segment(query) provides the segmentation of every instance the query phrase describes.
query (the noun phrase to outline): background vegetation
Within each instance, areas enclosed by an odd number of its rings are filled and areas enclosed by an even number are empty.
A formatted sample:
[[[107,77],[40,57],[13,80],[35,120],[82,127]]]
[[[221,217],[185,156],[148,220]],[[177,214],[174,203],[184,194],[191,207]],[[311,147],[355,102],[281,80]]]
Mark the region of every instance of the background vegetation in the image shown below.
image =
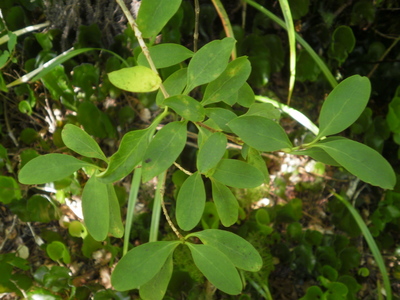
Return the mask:
[[[0,200],[0,291],[2,299],[28,298],[35,299],[139,299],[138,290],[120,292],[113,289],[110,279],[112,271],[124,252],[155,238],[162,242],[177,239],[166,219],[162,216],[154,234],[152,222],[159,206],[153,206],[158,182],[153,179],[141,184],[128,243],[124,243],[117,231],[102,240],[87,232],[81,209],[82,190],[95,170],[89,164],[105,167],[101,159],[83,157],[73,151],[66,132],[78,126],[95,139],[107,158],[116,153],[125,134],[149,127],[162,112],[159,92],[132,93],[124,91],[111,83],[109,73],[128,66],[143,65],[145,60],[135,34],[117,4],[111,1],[79,1],[3,0],[0,4],[0,89],[1,93]],[[259,272],[239,272],[245,284],[239,295],[230,295],[214,288],[203,276],[204,271],[193,263],[190,250],[179,245],[174,252],[174,270],[164,299],[373,299],[400,298],[400,197],[398,184],[390,191],[362,182],[340,166],[330,166],[309,158],[272,150],[258,157],[254,165],[266,165],[261,171],[270,181],[255,188],[229,188],[239,202],[239,216],[232,226],[224,228],[224,218],[212,200],[212,180],[204,180],[207,200],[200,222],[188,230],[223,229],[234,233],[251,243],[260,254],[264,265]],[[145,40],[151,45],[173,43],[194,51],[231,33],[236,38],[236,57],[247,56],[252,68],[247,81],[256,96],[247,101],[213,103],[209,109],[207,126],[225,131],[229,113],[242,116],[256,99],[258,104],[268,101],[280,109],[266,108],[267,118],[279,121],[295,147],[313,140],[312,130],[294,120],[295,112],[301,112],[316,124],[325,99],[337,82],[356,74],[368,77],[371,83],[371,94],[368,105],[354,124],[339,134],[373,148],[389,161],[397,176],[399,172],[400,118],[400,69],[399,44],[400,20],[397,16],[400,3],[395,1],[239,1],[199,1],[198,39],[194,39],[196,19],[194,1],[183,1],[158,36]],[[180,168],[194,172],[198,169],[198,138],[202,133],[190,122],[183,149],[176,161],[180,164],[168,168],[163,189],[164,202],[173,222],[183,228],[176,203],[180,189],[188,176]],[[18,173],[32,159],[48,153],[62,153],[81,158],[87,165],[67,177],[44,184],[24,185],[18,181]],[[291,54],[287,31],[274,20],[272,14],[283,20],[284,2],[289,4],[296,33],[306,42],[296,44],[296,79],[289,106],[277,104],[287,104],[290,87]],[[377,245],[390,279],[392,295],[387,295],[378,261],[352,213],[343,203],[349,203],[358,211]],[[128,224],[132,177],[130,172],[113,180],[123,220]],[[158,68],[163,81],[176,71],[188,66],[192,54],[172,64],[173,53],[165,52],[167,67]],[[240,160],[242,153],[236,141],[230,141],[221,157]],[[307,49],[307,43],[328,68],[324,72]],[[168,115],[159,125],[158,130],[179,120],[175,115]],[[190,92],[197,100],[208,93],[203,85]],[[220,14],[225,10],[232,27],[222,22]],[[56,57],[56,65],[44,64]],[[150,299],[141,289],[140,298]],[[24,74],[30,74],[25,81],[20,79]],[[74,138],[82,132],[73,130]],[[192,237],[196,244],[201,237]]]

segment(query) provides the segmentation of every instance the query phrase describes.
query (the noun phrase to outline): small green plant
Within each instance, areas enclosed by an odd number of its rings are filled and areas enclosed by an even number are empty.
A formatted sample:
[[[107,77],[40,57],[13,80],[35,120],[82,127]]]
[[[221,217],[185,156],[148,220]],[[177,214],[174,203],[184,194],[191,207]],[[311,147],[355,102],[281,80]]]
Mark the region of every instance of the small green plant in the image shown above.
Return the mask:
[[[184,181],[177,197],[176,216],[178,226],[185,231],[190,231],[201,221],[205,207],[206,197],[204,183],[206,179],[211,181],[213,200],[221,223],[227,228],[238,222],[239,210],[238,202],[229,188],[254,188],[268,180],[268,172],[259,160],[262,152],[282,151],[299,155],[308,155],[324,163],[343,167],[367,183],[389,189],[395,187],[395,175],[389,163],[376,151],[360,143],[335,135],[350,127],[358,118],[366,107],[370,93],[370,84],[367,78],[355,75],[340,83],[330,94],[322,106],[319,120],[320,128],[313,141],[294,147],[285,131],[274,118],[276,109],[271,104],[254,104],[254,97],[246,82],[250,74],[250,63],[246,57],[241,57],[229,62],[229,57],[235,46],[235,40],[230,38],[209,42],[195,53],[179,45],[158,45],[142,48],[146,60],[139,56],[138,65],[109,73],[109,80],[116,86],[127,91],[140,93],[158,90],[157,103],[163,110],[147,129],[131,131],[123,137],[118,151],[108,158],[104,154],[96,142],[86,132],[72,124],[66,125],[62,132],[63,143],[72,150],[89,159],[81,160],[65,154],[49,154],[32,159],[19,172],[19,181],[25,184],[41,184],[60,180],[83,168],[90,177],[84,188],[82,195],[83,214],[88,231],[95,240],[102,241],[110,234],[119,238],[125,235],[113,182],[122,179],[133,171],[139,180],[133,182],[132,189],[137,189],[140,183],[158,177],[157,194],[149,243],[138,246],[127,252],[119,262],[112,275],[112,283],[116,289],[122,291],[139,288],[143,299],[162,299],[172,274],[172,254],[179,245],[188,246],[195,264],[208,280],[220,290],[233,295],[239,294],[244,286],[237,269],[255,272],[261,269],[262,263],[260,256],[250,244],[238,236],[226,231],[209,229],[182,236],[169,219],[169,223],[176,233],[178,241],[156,241],[159,216],[156,208],[163,208],[168,219],[162,197],[165,174],[182,152],[186,142],[189,121],[197,127],[199,134],[198,141],[197,170]],[[138,37],[153,38],[174,13],[174,9],[167,10],[155,18],[154,13],[164,11],[155,8],[162,2],[144,1],[138,17],[138,27],[134,27]],[[223,158],[228,139],[242,146],[241,159],[231,159]],[[180,63],[191,57],[187,68],[181,68],[163,81],[156,70]],[[68,260],[67,253],[54,243],[47,246],[50,258]],[[215,106],[218,102],[232,106],[237,103],[250,107],[245,113],[239,116],[231,109]],[[196,87],[205,86],[203,98],[197,100],[189,95]],[[171,114],[177,119],[156,130],[166,116]],[[150,18],[164,21],[159,23],[145,22]],[[191,238],[198,238],[203,244],[192,243]],[[128,221],[124,230],[129,231],[130,225]],[[331,284],[325,283],[326,288],[331,291]],[[180,1],[173,1],[175,6],[179,7]]]
[[[39,80],[59,107],[64,107],[73,112],[64,124],[57,123],[52,139],[57,149],[54,153],[39,155],[37,151],[50,152],[49,143],[32,128],[26,128],[19,134],[19,141],[28,146],[40,145],[40,149],[26,149],[21,152],[18,179],[22,184],[37,185],[54,183],[57,200],[62,202],[69,191],[82,196],[84,224],[78,221],[67,223],[69,238],[77,241],[86,260],[98,249],[110,251],[113,259],[121,256],[111,276],[111,283],[118,292],[107,290],[93,292],[97,298],[117,297],[137,288],[142,299],[163,299],[170,284],[185,263],[194,270],[196,280],[203,275],[216,288],[230,295],[246,294],[250,285],[266,299],[272,299],[267,282],[269,274],[274,269],[273,256],[299,273],[315,276],[319,286],[311,286],[302,299],[354,299],[361,286],[347,273],[360,266],[360,254],[346,238],[303,229],[301,222],[303,201],[296,197],[284,205],[249,212],[252,200],[239,199],[271,181],[264,157],[274,152],[311,157],[324,164],[340,167],[365,182],[386,189],[393,189],[397,180],[393,169],[380,153],[383,147],[370,147],[339,135],[350,127],[353,133],[362,133],[366,123],[370,124],[371,112],[366,108],[371,92],[369,78],[356,75],[350,76],[338,84],[325,63],[294,30],[292,16],[296,21],[308,12],[308,1],[280,1],[285,23],[261,5],[250,0],[244,1],[288,30],[290,45],[290,75],[288,105],[293,91],[294,81],[318,80],[321,70],[333,89],[319,111],[319,128],[299,111],[264,96],[256,96],[251,87],[264,87],[271,74],[282,69],[285,57],[280,36],[258,31],[263,22],[255,20],[254,34],[247,36],[237,28],[233,29],[220,0],[212,1],[222,20],[227,37],[209,42],[198,49],[195,36],[193,51],[177,43],[155,43],[160,32],[168,39],[168,33],[181,34],[178,30],[169,28],[182,21],[184,1],[143,0],[136,22],[120,0],[119,2],[134,32],[139,47],[134,49],[134,56],[126,59],[111,51],[97,48],[80,48],[68,50],[59,55],[52,52],[53,32],[35,35],[35,41],[44,49],[27,63],[28,74],[7,84],[0,73],[0,90],[6,92],[12,88],[22,100],[17,103],[20,112],[32,117],[40,102],[32,87],[26,82]],[[116,138],[120,131],[113,123],[113,117],[100,109],[101,103],[109,94],[113,99],[122,94],[121,90],[138,94],[139,99],[153,99],[157,114],[144,129],[129,130],[117,143],[118,150],[108,153],[95,138]],[[26,198],[13,176],[0,176],[0,201],[24,221],[48,222],[58,219],[60,212],[50,197],[37,194]],[[27,295],[49,295],[53,293],[71,298],[77,293],[67,268],[59,266],[47,267],[42,266],[33,274],[35,282],[44,288],[32,289]],[[388,300],[391,296],[390,283],[379,250],[361,217],[345,198],[336,194],[329,207],[336,219],[343,215],[343,222],[350,220],[361,229],[381,271]],[[355,46],[353,30],[346,25],[333,28],[327,54],[333,65],[343,65]],[[397,193],[388,193],[371,218],[370,230],[376,238],[383,233],[386,225],[396,224],[399,219]],[[17,280],[20,272],[27,268],[15,256],[0,256],[0,263],[8,270],[0,279],[0,285],[23,296],[19,290],[29,290]],[[68,264],[76,258],[64,238],[48,239],[43,247],[49,258],[60,264]],[[139,188],[153,179],[156,186],[151,212],[141,215],[142,220],[133,219]],[[280,123],[281,112],[290,116],[303,125],[309,136],[303,143],[294,139]],[[7,43],[7,49],[0,53],[0,68],[12,62],[17,33],[6,32],[0,43]],[[122,217],[117,183],[132,175],[126,219]],[[398,145],[398,92],[389,107],[387,123],[394,140]],[[189,138],[194,132],[197,140],[192,168],[188,170],[179,165]],[[97,50],[113,55],[99,58],[95,65],[68,61],[78,55]],[[163,198],[169,176],[175,168],[180,169],[171,176],[175,187],[172,203],[168,210]],[[136,114],[130,106],[117,110],[119,127],[124,127]],[[133,221],[148,227],[145,234],[140,233],[139,245],[131,247]],[[2,167],[13,173],[7,149],[0,146],[0,162]],[[160,215],[165,217],[171,233],[160,240]],[[281,187],[277,194],[284,198],[286,186],[285,179],[277,178],[274,183]],[[297,56],[297,72],[295,68],[295,38],[304,48]],[[121,251],[111,243],[120,238],[124,239]],[[276,233],[274,223],[287,229],[285,234]],[[334,16],[325,15],[330,27]],[[233,144],[236,148],[234,154],[226,149]],[[105,71],[101,72],[98,64],[105,63]],[[81,28],[81,32],[91,32],[89,28]],[[147,232],[149,243],[143,243]]]

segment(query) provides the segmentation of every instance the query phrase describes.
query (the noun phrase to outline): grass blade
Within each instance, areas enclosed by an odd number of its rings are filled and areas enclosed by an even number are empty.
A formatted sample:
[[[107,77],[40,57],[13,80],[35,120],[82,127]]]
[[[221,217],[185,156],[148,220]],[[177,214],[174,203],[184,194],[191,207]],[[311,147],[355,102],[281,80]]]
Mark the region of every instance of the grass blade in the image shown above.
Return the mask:
[[[295,82],[296,68],[296,46],[295,31],[291,12],[288,0],[279,0],[280,5],[283,13],[287,30],[289,43],[290,55],[290,74],[289,87],[288,94],[287,105],[290,105],[290,102]]]
[[[120,56],[112,51],[100,48],[85,48],[77,49],[71,48],[54,58],[45,63],[41,66],[37,68],[29,73],[14,81],[7,85],[7,89],[8,88],[21,84],[31,81],[36,81],[43,77],[51,71],[57,66],[74,57],[85,52],[96,50],[100,51],[104,51],[109,53],[115,56],[121,60],[127,67],[129,67],[128,63]]]
[[[385,290],[386,290],[386,294],[387,300],[392,300],[392,294],[391,287],[387,271],[385,266],[384,261],[378,247],[367,226],[356,209],[351,205],[348,201],[338,194],[334,193],[334,196],[342,202],[350,212],[354,218],[365,238],[379,268],[381,272]]]
[[[333,88],[338,84],[335,78],[327,66],[314,50],[312,48],[299,34],[295,33],[295,38],[304,48],[310,55],[318,65],[324,74],[326,78]],[[285,22],[268,10],[259,4],[251,0],[243,0],[264,14],[270,18],[280,26],[287,30]]]

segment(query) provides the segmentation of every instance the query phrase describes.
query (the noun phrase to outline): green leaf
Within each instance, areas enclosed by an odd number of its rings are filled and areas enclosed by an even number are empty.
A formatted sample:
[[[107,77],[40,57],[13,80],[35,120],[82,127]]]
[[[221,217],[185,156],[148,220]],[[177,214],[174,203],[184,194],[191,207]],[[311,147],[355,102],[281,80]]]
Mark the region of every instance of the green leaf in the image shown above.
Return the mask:
[[[26,114],[31,115],[33,111],[31,106],[28,101],[24,100],[18,103],[18,108],[20,112]]]
[[[290,8],[293,18],[293,20],[297,20],[304,16],[308,13],[309,9],[310,1],[308,0],[288,0]]]
[[[269,152],[279,150],[285,148],[291,148],[292,144],[284,130],[279,124],[269,119],[258,116],[242,116],[236,118],[228,123],[228,125],[234,133],[238,135],[245,143],[254,148],[261,151],[267,151]]]
[[[149,48],[150,55],[153,61],[156,68],[165,68],[179,63],[193,56],[194,54],[192,51],[181,45],[177,44],[171,44],[167,43],[165,44],[161,44],[153,46]],[[146,58],[142,51],[139,55],[137,60],[138,64],[146,67],[150,67]]]
[[[332,35],[332,41],[328,53],[330,57],[335,59],[339,62],[339,66],[340,65],[347,60],[348,54],[352,52],[356,43],[356,39],[350,26],[343,25],[336,28]]]
[[[208,84],[206,88],[202,102],[204,106],[209,104],[219,102],[231,97],[244,85],[251,72],[251,67],[250,63],[246,57],[240,57],[230,62],[226,68],[220,76],[213,81]]]
[[[72,150],[81,155],[88,157],[97,158],[107,162],[107,159],[103,152],[100,148],[96,141],[90,137],[87,133],[78,127],[71,124],[66,124],[62,131],[62,139],[65,145]]]
[[[303,82],[307,81],[308,80],[313,82],[317,80],[321,72],[321,69],[313,58],[309,53],[309,52],[305,50],[301,50],[299,53],[297,60],[296,67],[296,80]]]
[[[205,116],[205,111],[202,105],[198,101],[191,97],[186,95],[177,95],[168,98],[164,100],[163,104],[170,107],[177,113],[187,120],[194,122],[200,122],[204,120]]]
[[[79,221],[75,220],[71,222],[70,222],[68,226],[68,231],[71,236],[75,237],[79,237],[84,239],[87,235],[88,233],[86,227]]]
[[[144,38],[148,38],[155,37],[162,29],[173,16],[177,11],[181,4],[182,0],[170,0],[166,1],[152,0],[147,0],[142,2],[139,11],[137,18],[137,23],[140,30]]]
[[[82,125],[87,133],[96,137],[103,138],[109,137],[114,138],[116,137],[116,130],[110,119],[109,115],[102,111],[92,102],[85,101],[79,104],[77,114],[79,123]]]
[[[94,87],[99,87],[100,74],[100,69],[92,64],[84,63],[80,65],[73,68],[72,75],[72,79],[71,83],[72,83],[74,87],[79,87],[81,92],[84,96],[85,100],[90,100],[91,98],[97,91]]]
[[[119,291],[124,291],[139,288],[151,280],[161,269],[174,250],[182,242],[178,241],[160,241],[158,242],[154,242],[143,244],[130,250],[118,263],[113,272],[111,277],[111,281],[114,288]]]
[[[59,211],[56,211],[56,207],[48,197],[42,196],[38,194],[34,194],[33,196],[29,198],[26,205],[26,209],[28,213],[29,217],[29,221],[36,222],[47,223],[51,221],[59,218]]]
[[[257,168],[245,162],[237,160],[231,159],[222,159],[213,172],[212,177],[218,181],[226,185],[237,188],[252,188],[260,186],[264,180],[264,176],[262,172]]]
[[[248,107],[254,103],[255,99],[255,95],[253,90],[248,83],[246,83],[239,89],[238,94],[237,103],[244,107]]]
[[[215,79],[224,71],[228,64],[229,57],[236,41],[232,38],[225,38],[222,40],[216,40],[207,44],[197,51],[191,60],[188,66],[188,79],[185,94],[189,93],[193,89],[198,86],[212,81]]]
[[[362,77],[358,75],[354,75],[344,80],[332,91],[324,102],[322,106],[319,118],[320,130],[317,138],[330,135],[336,134],[346,129],[358,119],[364,110],[368,102],[371,90],[370,80],[366,77]]]
[[[257,168],[263,174],[265,183],[269,183],[269,172],[266,163],[262,157],[260,152],[254,148],[250,148],[247,155],[247,163]]]
[[[208,117],[217,124],[220,129],[226,132],[230,133],[232,132],[230,128],[226,124],[237,117],[235,113],[227,109],[217,107],[213,107],[211,108],[206,108],[205,110]]]
[[[317,286],[312,286],[307,289],[306,295],[299,299],[302,300],[316,300],[321,299],[321,298],[323,295],[323,293],[321,289]]]
[[[241,237],[237,235],[230,232],[221,230],[213,229],[209,229],[193,233],[187,236],[186,238],[190,236],[195,236],[199,238],[203,243],[203,244],[208,245],[217,249],[227,256],[228,258],[237,268],[242,269],[247,271],[256,272],[260,270],[263,264],[262,259],[260,255],[254,247],[247,241]]]
[[[242,289],[242,282],[237,270],[230,260],[221,252],[215,248],[208,245],[199,245],[190,243],[186,243],[190,250],[195,264],[204,275],[215,287],[228,294],[232,295],[236,295],[240,293]]]
[[[239,206],[237,201],[235,197],[232,193],[230,189],[223,184],[215,180],[212,180],[212,196],[220,218],[222,224],[226,227],[233,225],[238,219],[238,212]]]
[[[0,91],[2,91],[6,93],[8,92],[8,88],[7,87],[2,73],[0,73]],[[1,60],[1,56],[0,58]],[[1,62],[0,64],[1,66]]]
[[[76,111],[76,95],[72,86],[69,78],[65,72],[64,66],[60,65],[54,67],[50,72],[45,72],[46,74],[42,76],[41,80],[46,88],[50,93],[52,98],[55,99],[60,100],[62,104],[66,106],[66,108]]]
[[[120,238],[123,236],[124,232],[124,226],[122,222],[119,202],[118,201],[117,195],[114,188],[113,184],[109,183],[107,186],[108,197],[109,205],[109,214],[110,212],[109,221],[109,227],[108,231],[111,235],[115,237]]]
[[[389,104],[389,109],[387,114],[386,121],[391,131],[395,133],[400,133],[400,97],[394,97],[390,103]]]
[[[18,184],[15,180],[14,178],[7,176],[0,176],[0,202],[7,204],[11,203],[14,200],[19,200],[21,197],[21,192],[20,188]]]
[[[62,242],[57,241],[53,241],[53,242],[48,245],[47,244],[46,251],[47,253],[50,258],[55,261],[59,261],[63,260],[65,264],[69,264],[71,261],[70,255],[67,248],[66,247]]]
[[[99,180],[106,183],[114,182],[123,178],[129,174],[141,161],[149,143],[148,136],[149,131],[145,129],[146,130],[137,130],[126,133],[123,137],[120,144],[118,151],[111,156],[109,160],[109,164],[107,170],[99,175]]]
[[[109,81],[115,86],[123,90],[131,92],[141,93],[154,91],[158,89],[161,84],[161,79],[158,74],[157,74],[149,68],[142,66],[133,66],[135,67],[125,68],[115,71],[108,73]]]
[[[82,209],[85,223],[87,228],[89,232],[95,240],[100,241],[105,240],[109,231],[110,217],[110,204],[109,202],[107,185],[99,181],[96,176],[92,176],[87,182],[84,188],[82,195]]]
[[[53,153],[37,157],[29,161],[21,170],[18,177],[20,182],[24,184],[42,184],[55,181],[60,180],[70,175],[79,169],[86,166],[93,167],[97,168],[97,166],[91,164],[77,159],[71,156],[57,153]]]
[[[259,116],[273,120],[279,120],[280,118],[280,114],[279,110],[270,103],[253,103],[249,108],[245,115],[248,116]]]
[[[167,290],[168,285],[170,280],[172,276],[173,268],[173,262],[172,255],[170,255],[161,269],[151,280],[141,286],[139,290],[140,297],[144,300],[160,300],[164,299],[164,296]]]
[[[181,94],[186,85],[187,81],[187,68],[183,68],[175,72],[166,79],[163,84],[165,89],[170,97]],[[162,105],[165,98],[161,90],[159,90],[156,97],[156,101],[157,105]]]
[[[181,187],[177,198],[176,209],[176,216],[179,227],[186,231],[192,230],[200,221],[204,210],[206,198],[206,194],[204,184],[200,173],[196,172],[186,179]]]
[[[219,132],[215,132],[210,135],[203,144],[202,146],[199,146],[200,149],[197,156],[197,168],[200,173],[207,173],[211,168],[215,167],[222,158],[226,150],[227,144],[227,139],[223,133]]]
[[[150,143],[143,158],[142,166],[143,170],[142,177],[144,182],[146,182],[158,175],[170,167],[182,151],[186,142],[186,123],[182,122],[173,122],[166,125],[158,132]]]
[[[313,147],[317,147],[322,149],[327,152],[330,156],[345,168],[351,173],[369,184],[379,186],[386,189],[392,189],[396,183],[396,176],[390,164],[376,151],[363,144],[347,139],[335,139],[333,140],[326,140],[321,143],[314,144]]]

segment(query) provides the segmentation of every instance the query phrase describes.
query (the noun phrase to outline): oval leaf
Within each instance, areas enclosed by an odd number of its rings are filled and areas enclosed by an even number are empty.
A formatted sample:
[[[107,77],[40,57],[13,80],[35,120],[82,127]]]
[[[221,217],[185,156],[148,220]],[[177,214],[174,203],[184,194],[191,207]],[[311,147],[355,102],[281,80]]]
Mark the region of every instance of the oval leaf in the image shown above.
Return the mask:
[[[144,38],[148,38],[155,37],[162,29],[177,11],[182,1],[183,0],[170,0],[166,1],[152,0],[147,0],[142,2],[139,11],[137,18],[137,23],[140,30]]]
[[[70,255],[68,250],[66,246],[61,242],[57,241],[53,241],[53,242],[48,245],[47,244],[46,251],[47,253],[50,258],[55,261],[60,261],[61,259],[65,262],[63,263],[69,264],[71,261]]]
[[[375,150],[363,144],[347,139],[335,139],[330,141],[326,141],[313,145],[313,147],[318,147],[322,149],[336,161],[349,171],[351,173],[369,184],[379,186],[386,189],[393,189],[396,183],[396,176],[390,164]]]
[[[54,153],[36,157],[31,160],[23,167],[19,173],[19,181],[23,184],[42,184],[57,181],[62,179],[70,175],[79,169],[86,166],[94,167],[98,168],[96,166],[80,160],[68,155]]]
[[[187,83],[186,94],[190,92],[194,88],[200,85],[211,82],[215,79],[224,71],[227,66],[230,55],[235,44],[235,39],[227,37],[222,40],[216,40],[209,43],[204,46],[195,53],[188,66],[188,79]]]
[[[0,176],[0,202],[7,204],[11,203],[12,201],[21,199],[21,190],[18,184],[14,178],[13,177],[5,176]]]
[[[253,90],[249,84],[247,83],[245,83],[238,91],[238,96],[237,103],[244,107],[250,107],[255,101],[255,95]]]
[[[222,108],[217,107],[214,107],[210,108],[206,108],[205,110],[208,117],[217,124],[220,129],[226,132],[231,133],[232,133],[230,127],[228,127],[227,123],[236,118],[238,118],[236,114],[230,110]]]
[[[165,68],[179,63],[193,56],[194,53],[190,50],[183,46],[178,44],[171,44],[167,43],[165,44],[161,44],[153,46],[148,48],[151,57],[156,68]],[[146,58],[142,51],[139,55],[137,60],[138,64],[146,67],[150,67]]]
[[[292,145],[287,135],[281,126],[272,120],[258,116],[242,116],[236,118],[228,123],[228,125],[234,133],[238,135],[245,143],[254,148],[261,151],[269,151],[267,152],[276,151],[285,148],[291,148]]]
[[[176,216],[179,227],[186,231],[193,229],[200,221],[204,210],[206,198],[206,194],[204,184],[200,174],[196,172],[186,179],[179,191],[177,199],[176,208]]]
[[[131,92],[141,93],[154,91],[158,89],[162,81],[158,74],[146,67],[142,66],[134,66],[136,67],[125,68],[115,71],[108,73],[109,81],[115,86],[123,90]]]
[[[264,182],[268,184],[270,180],[269,173],[266,163],[261,155],[261,153],[257,150],[253,148],[249,148],[249,150],[247,156],[247,163],[255,167],[263,174],[264,178]]]
[[[240,57],[230,62],[226,68],[220,76],[216,79],[208,84],[206,88],[202,102],[203,105],[207,105],[213,103],[219,102],[231,97],[234,93],[238,92],[240,88],[244,85],[249,76],[251,71],[251,67],[250,63],[246,57]]]
[[[96,141],[88,134],[80,128],[72,124],[68,124],[63,127],[62,133],[62,139],[65,145],[70,149],[81,155],[88,157],[97,158],[107,162],[107,159],[103,152],[100,148]]]
[[[215,132],[210,135],[200,148],[197,157],[197,168],[200,173],[205,173],[211,169],[211,168],[215,167],[222,158],[226,150],[227,144],[227,138],[223,133],[219,132]]]
[[[102,241],[106,238],[109,231],[110,215],[108,192],[107,185],[98,181],[97,176],[92,176],[87,182],[84,188],[82,195],[82,210],[84,219],[87,229],[94,239],[98,241]]]
[[[322,106],[319,118],[320,130],[317,138],[338,133],[346,129],[357,120],[364,110],[369,100],[371,89],[371,85],[369,79],[366,77],[362,77],[357,74],[346,79],[337,85],[324,102]]]
[[[222,224],[226,227],[233,225],[238,219],[238,212],[239,206],[237,201],[235,197],[229,188],[215,180],[212,180],[212,196],[220,218]]]
[[[149,145],[143,158],[142,166],[143,170],[142,177],[144,182],[146,182],[158,175],[170,167],[182,151],[186,142],[186,123],[180,122],[173,122],[164,126],[156,135]]]
[[[161,269],[164,265],[167,259],[178,245],[182,242],[179,241],[161,241],[157,242],[153,242],[141,245],[132,249],[119,261],[112,274],[111,281],[114,288],[119,291],[124,291],[138,288],[151,280]]]
[[[222,159],[212,174],[212,178],[213,178],[222,183],[229,186],[239,188],[252,188],[260,186],[264,180],[264,176],[262,172],[257,168],[249,164],[242,161],[231,159]]]
[[[195,264],[204,275],[215,287],[228,294],[232,295],[236,295],[240,293],[242,289],[242,282],[237,270],[230,260],[221,252],[215,248],[207,245],[201,245],[186,243],[190,250]]]
[[[247,271],[256,272],[260,270],[263,264],[262,259],[260,255],[254,247],[247,241],[241,237],[237,235],[227,231],[214,229],[209,229],[194,233],[187,236],[196,236],[205,244],[215,248],[225,254],[228,258],[237,268],[242,269]]]
[[[187,120],[194,122],[199,122],[205,119],[205,111],[202,105],[192,97],[185,95],[177,95],[168,98],[164,100],[163,104],[170,107],[177,113]]]
[[[125,134],[122,139],[118,151],[113,154],[110,158],[107,170],[99,175],[99,180],[106,183],[114,182],[123,178],[129,174],[141,161],[149,143],[148,138],[149,130],[135,130],[137,131],[132,131]]]
[[[170,97],[180,94],[181,94],[186,85],[187,81],[187,68],[183,68],[175,72],[166,79],[163,83],[165,89]],[[165,98],[161,90],[159,90],[156,97],[156,101],[157,105],[162,105]]]
[[[170,255],[161,269],[151,280],[141,286],[139,291],[140,297],[144,300],[160,300],[164,299],[164,296],[167,290],[168,285],[172,276],[173,268],[173,262],[172,255]]]

